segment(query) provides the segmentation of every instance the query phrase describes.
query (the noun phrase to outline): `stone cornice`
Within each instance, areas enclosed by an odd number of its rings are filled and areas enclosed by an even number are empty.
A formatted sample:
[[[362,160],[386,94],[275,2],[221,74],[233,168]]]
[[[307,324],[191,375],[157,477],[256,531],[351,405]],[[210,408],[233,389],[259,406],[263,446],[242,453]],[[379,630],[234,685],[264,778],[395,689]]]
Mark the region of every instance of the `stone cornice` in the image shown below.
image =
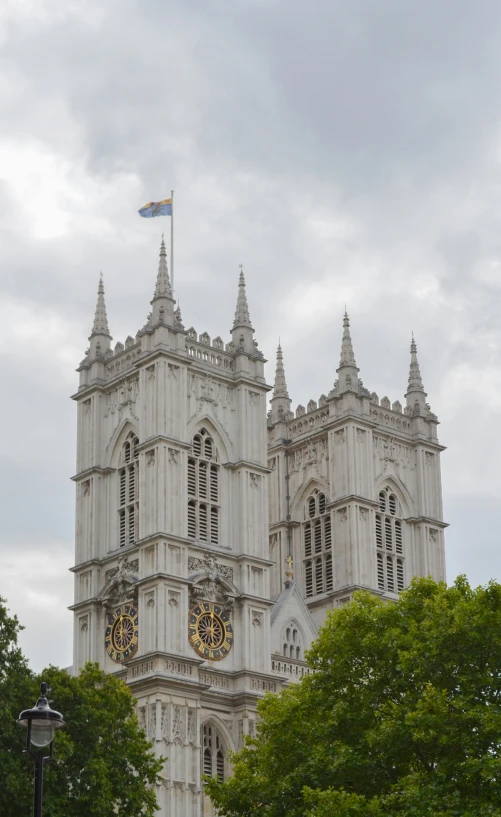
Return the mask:
[[[346,505],[350,503],[356,502],[356,503],[375,508],[379,507],[377,501],[372,500],[368,498],[358,495],[354,494],[350,494],[339,498],[327,504],[325,508],[331,509],[335,509],[336,507]]]
[[[404,520],[407,523],[416,525],[419,524],[427,524],[444,529],[450,525],[442,520],[438,520],[432,517],[422,516],[418,517],[409,517]]]
[[[165,443],[172,446],[176,446],[178,449],[191,450],[191,444],[175,438],[160,434],[158,434],[147,439],[136,446],[136,450],[141,451],[145,450],[159,443]]]
[[[90,477],[95,474],[105,475],[108,474],[113,473],[117,470],[111,467],[91,466],[91,467],[80,472],[70,478],[72,481],[79,482]]]
[[[222,462],[221,467],[230,470],[237,470],[242,468],[246,468],[258,471],[263,474],[267,474],[271,473],[271,469],[259,463],[254,462],[245,460],[238,460],[240,461],[223,463]]]

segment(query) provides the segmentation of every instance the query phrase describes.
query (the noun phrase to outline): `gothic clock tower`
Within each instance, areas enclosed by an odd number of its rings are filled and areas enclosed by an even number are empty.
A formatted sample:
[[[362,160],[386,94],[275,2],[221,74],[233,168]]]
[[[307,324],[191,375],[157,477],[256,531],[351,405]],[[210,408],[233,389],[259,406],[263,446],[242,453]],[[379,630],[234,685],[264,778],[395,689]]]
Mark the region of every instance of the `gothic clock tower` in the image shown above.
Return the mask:
[[[228,751],[241,747],[243,735],[253,732],[257,699],[267,690],[277,690],[282,684],[271,672],[267,467],[266,386],[263,371],[264,357],[257,347],[247,305],[243,270],[239,279],[237,303],[230,343],[185,329],[171,292],[165,247],[162,241],[157,279],[149,317],[143,328],[112,349],[101,280],[89,348],[79,368],[78,416],[75,597],[74,672],[90,659],[127,681],[138,701],[138,715],[158,754],[168,757],[157,796],[162,816],[195,817],[212,814],[211,804],[204,795],[200,776],[205,772],[223,779],[229,772]]]

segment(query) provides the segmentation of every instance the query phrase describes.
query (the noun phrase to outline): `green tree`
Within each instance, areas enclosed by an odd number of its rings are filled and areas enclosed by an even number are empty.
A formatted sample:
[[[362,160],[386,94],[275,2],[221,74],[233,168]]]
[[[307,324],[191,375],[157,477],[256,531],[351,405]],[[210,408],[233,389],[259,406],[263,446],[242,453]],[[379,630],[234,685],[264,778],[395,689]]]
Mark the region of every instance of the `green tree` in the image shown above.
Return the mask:
[[[153,756],[152,748],[138,722],[134,709],[134,700],[126,684],[112,675],[107,675],[94,664],[88,664],[77,677],[70,676],[66,671],[51,667],[36,677],[31,671],[17,643],[20,626],[16,617],[9,615],[4,600],[0,598],[0,817],[25,817],[31,813],[33,801],[33,763],[23,754],[27,731],[17,726],[16,721],[21,711],[33,706],[39,695],[40,679],[46,681],[50,688],[49,700],[53,708],[62,712],[66,722],[65,728],[57,731],[55,739],[55,763],[46,766],[44,774],[44,817],[117,817],[153,817],[156,807],[155,789],[164,761]]]
[[[42,674],[49,685],[51,706],[64,714],[66,727],[56,733],[55,748],[58,762],[48,769],[44,798],[44,817],[117,817],[154,817],[156,806],[155,788],[164,760],[155,758],[143,730],[139,726],[134,708],[134,700],[126,684],[114,676],[105,674],[96,664],[87,664],[78,677],[71,676],[65,671],[51,667]]]
[[[501,817],[501,585],[492,582],[485,588],[472,589],[462,576],[450,588],[427,579],[414,580],[396,604],[385,603],[367,593],[357,593],[354,602],[331,613],[307,658],[314,673],[277,695],[267,695],[259,707],[260,719],[256,738],[234,757],[234,776],[225,783],[209,780],[206,787],[221,815],[233,817],[435,817]]]
[[[0,596],[0,777],[2,793],[0,795],[0,814],[4,817],[16,817],[29,814],[32,802],[31,786],[32,782],[32,771],[23,755],[27,734],[17,726],[16,722],[21,710],[33,705],[34,677],[18,645],[18,634],[22,629],[16,616],[10,616],[4,600]]]

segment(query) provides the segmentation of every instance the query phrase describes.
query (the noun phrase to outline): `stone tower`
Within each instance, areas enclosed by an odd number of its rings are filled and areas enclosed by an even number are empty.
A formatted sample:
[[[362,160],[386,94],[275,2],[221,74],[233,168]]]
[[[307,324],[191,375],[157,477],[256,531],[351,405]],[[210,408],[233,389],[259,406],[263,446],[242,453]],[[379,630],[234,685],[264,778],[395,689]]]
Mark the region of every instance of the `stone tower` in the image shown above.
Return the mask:
[[[445,580],[445,571],[440,466],[440,453],[443,449],[437,438],[437,419],[427,404],[417,359],[416,343],[412,338],[410,370],[405,408],[397,401],[391,403],[387,396],[380,399],[364,387],[354,356],[348,316],[345,312],[338,378],[329,393],[298,407],[293,415],[286,384],[282,350],[278,348],[275,384],[268,417],[270,484],[270,557],[274,563],[271,580],[272,592],[278,592],[281,582],[280,566],[289,553],[295,566],[295,577],[316,624],[320,625],[329,609],[350,600],[356,589],[367,589],[385,598],[394,599],[414,576],[431,576],[437,580]]]
[[[239,277],[236,309],[229,342],[184,327],[171,288],[163,239],[151,310],[144,327],[112,348],[102,279],[99,283],[96,311],[87,353],[79,368],[77,443],[74,638],[74,673],[89,659],[126,680],[138,701],[138,716],[158,754],[168,758],[157,793],[161,817],[211,817],[213,811],[200,783],[203,772],[223,779],[231,772],[228,753],[241,747],[244,735],[254,733],[257,699],[308,673],[304,657],[328,608],[345,602],[361,587],[392,600],[415,574],[444,578],[443,531],[437,420],[427,405],[413,339],[406,408],[369,392],[359,379],[346,314],[338,378],[329,394],[292,413],[280,345],[268,419],[264,359],[254,339],[242,269]]]

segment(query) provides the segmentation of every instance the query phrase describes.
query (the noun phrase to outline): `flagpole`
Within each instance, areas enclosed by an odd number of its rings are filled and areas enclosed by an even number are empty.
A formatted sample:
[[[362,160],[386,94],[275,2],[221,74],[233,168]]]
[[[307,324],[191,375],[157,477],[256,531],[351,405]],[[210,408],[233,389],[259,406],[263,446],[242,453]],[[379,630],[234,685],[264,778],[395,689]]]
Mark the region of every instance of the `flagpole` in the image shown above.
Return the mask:
[[[174,192],[175,191],[171,190],[171,242],[170,253],[171,271],[171,275],[172,293],[174,298]]]

